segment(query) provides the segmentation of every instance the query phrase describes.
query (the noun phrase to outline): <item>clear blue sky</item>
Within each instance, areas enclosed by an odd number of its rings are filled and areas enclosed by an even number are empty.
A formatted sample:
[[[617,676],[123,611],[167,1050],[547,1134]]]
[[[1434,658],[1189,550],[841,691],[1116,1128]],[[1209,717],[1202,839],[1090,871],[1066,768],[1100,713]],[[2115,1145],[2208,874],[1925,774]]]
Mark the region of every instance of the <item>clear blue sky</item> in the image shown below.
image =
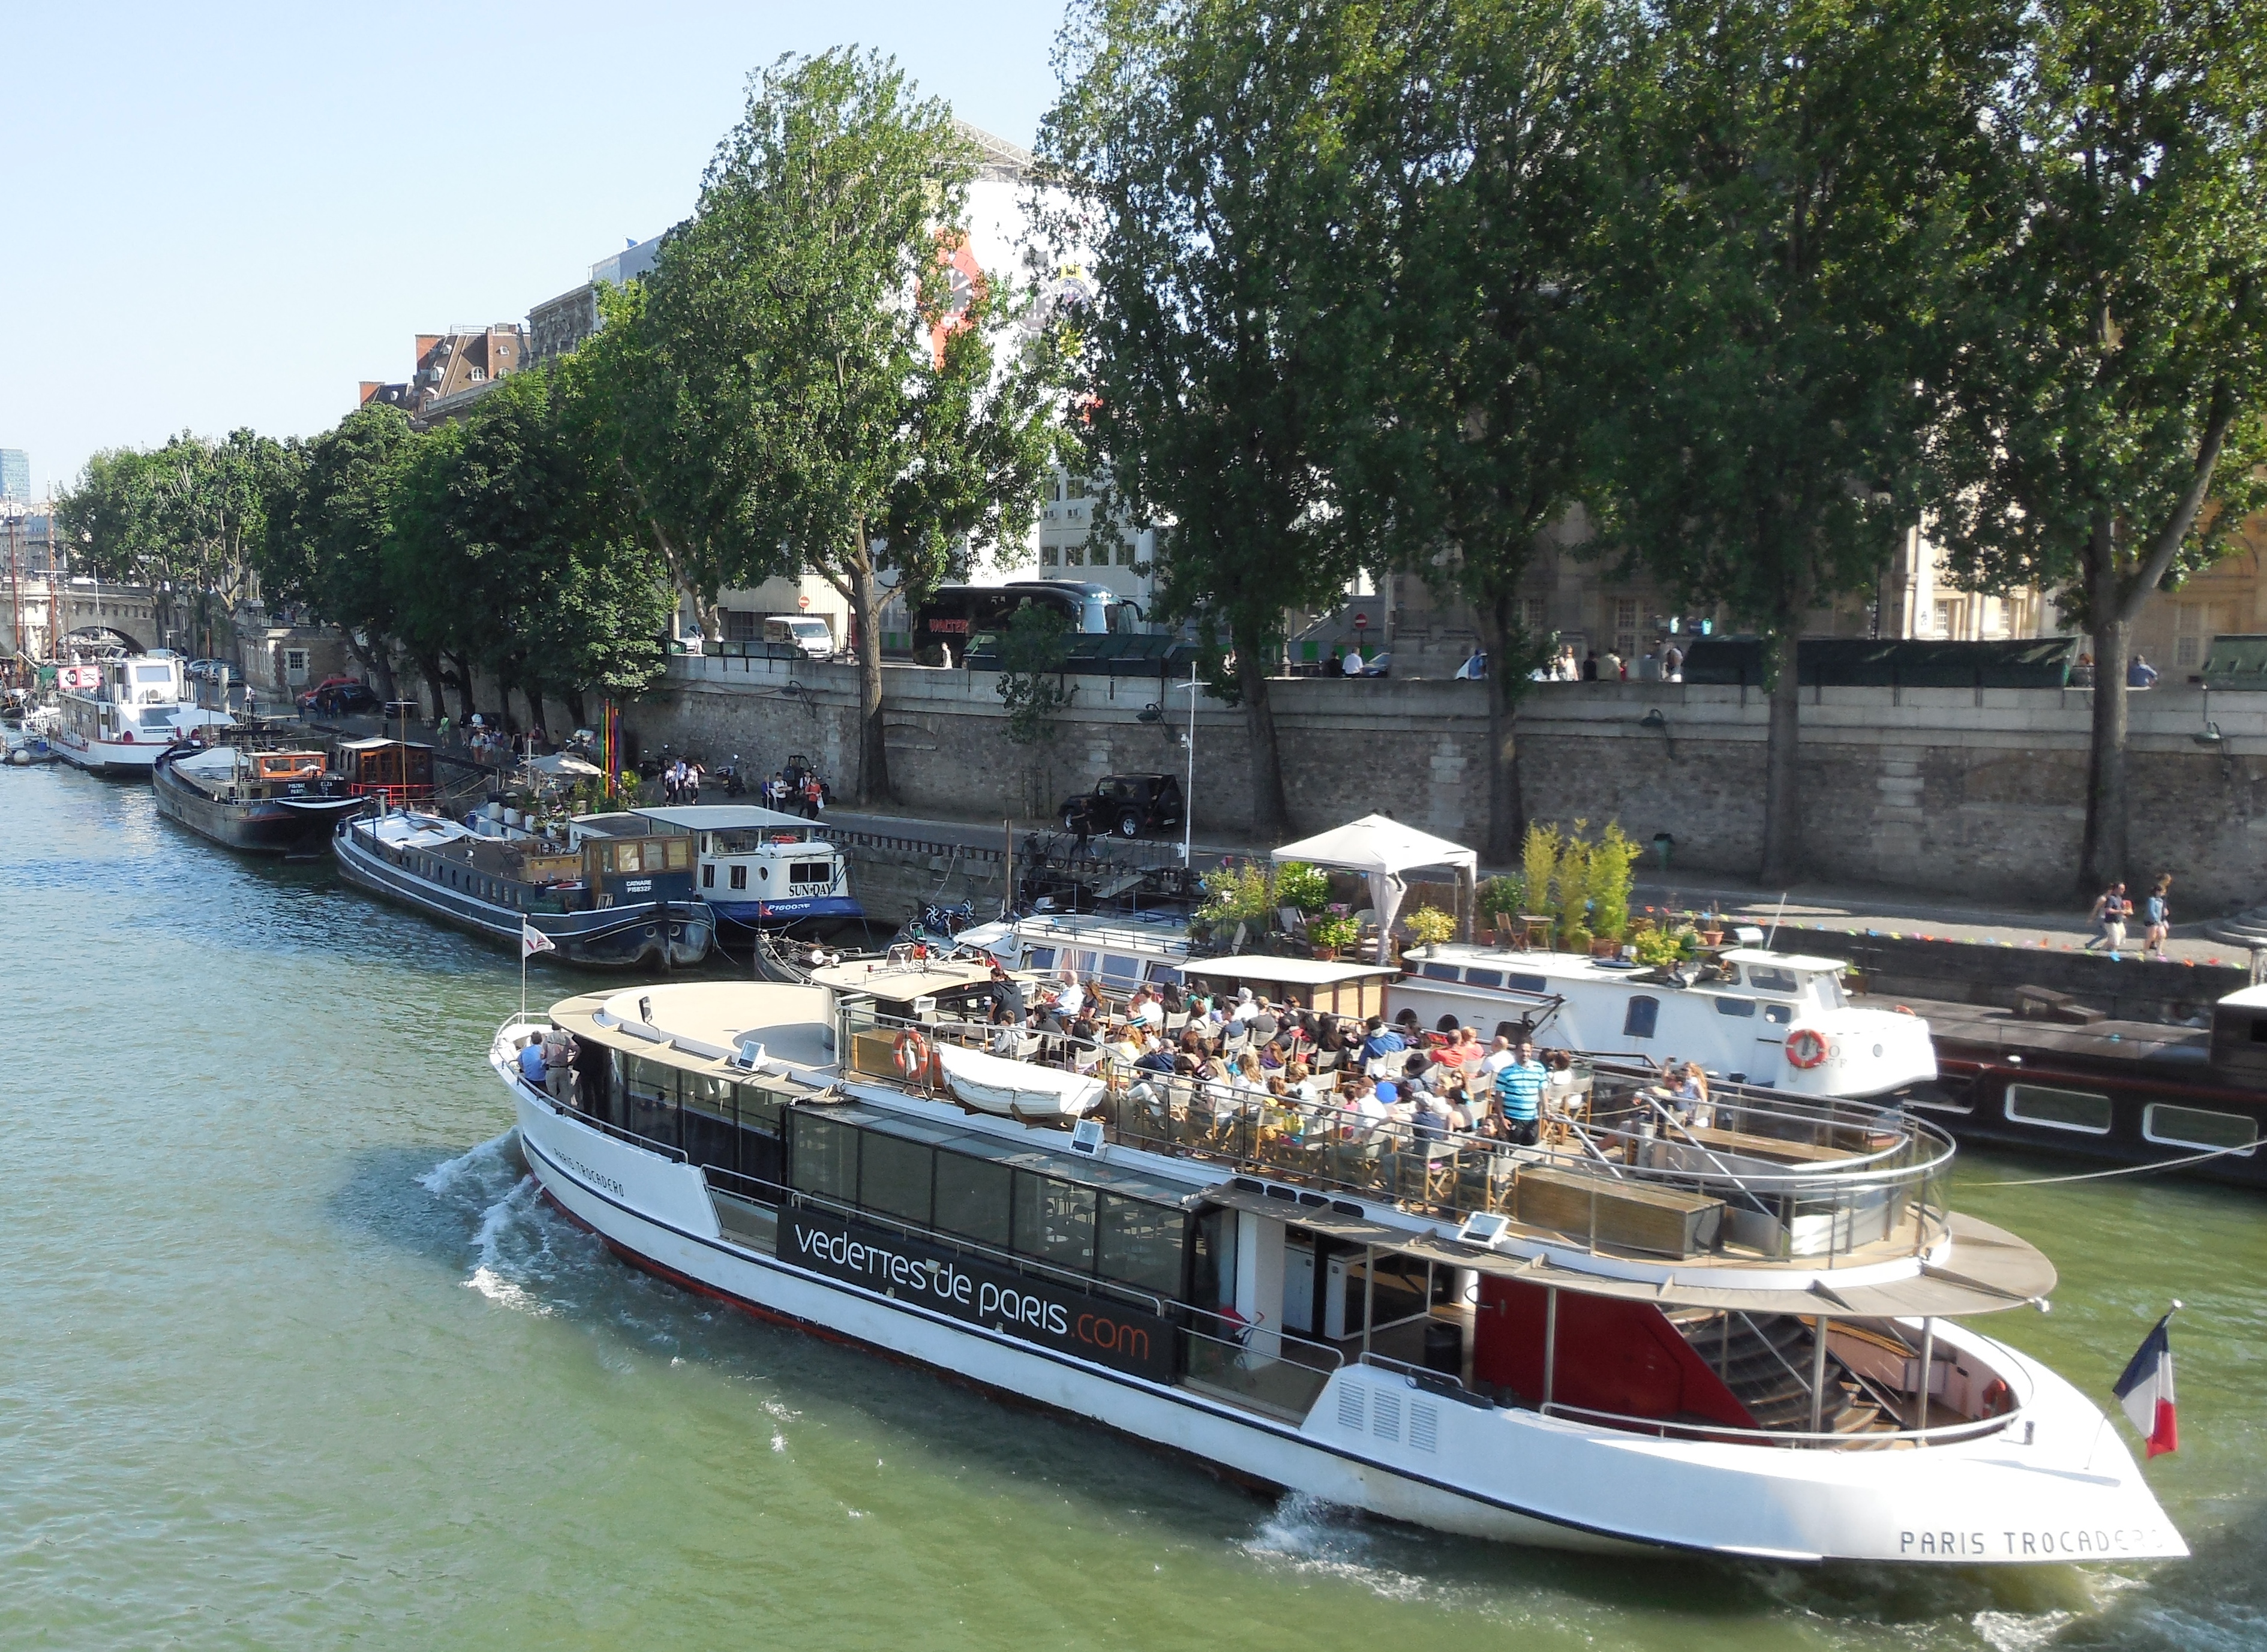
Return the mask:
[[[34,490],[69,481],[98,448],[155,444],[178,430],[312,435],[353,407],[359,380],[407,378],[416,332],[523,319],[530,306],[579,283],[590,262],[686,217],[709,154],[742,109],[746,72],[781,54],[854,43],[894,55],[922,86],[975,124],[1027,145],[1054,90],[1050,58],[1061,0],[1003,0],[957,9],[877,0],[796,4],[336,4],[271,5],[18,4],[9,8],[0,119],[0,446],[29,450]]]

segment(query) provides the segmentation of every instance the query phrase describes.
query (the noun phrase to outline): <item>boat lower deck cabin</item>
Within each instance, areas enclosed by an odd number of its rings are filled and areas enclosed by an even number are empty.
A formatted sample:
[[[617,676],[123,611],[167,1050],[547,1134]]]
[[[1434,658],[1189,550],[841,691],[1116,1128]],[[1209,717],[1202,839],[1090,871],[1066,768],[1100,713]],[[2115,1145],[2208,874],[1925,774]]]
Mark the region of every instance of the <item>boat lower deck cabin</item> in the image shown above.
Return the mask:
[[[781,930],[819,921],[837,921],[863,917],[863,907],[851,896],[847,860],[811,819],[758,806],[725,804],[644,808],[628,811],[659,829],[691,833],[697,845],[700,893],[723,921],[747,929]],[[618,834],[627,830],[623,815],[591,816],[591,822]]]

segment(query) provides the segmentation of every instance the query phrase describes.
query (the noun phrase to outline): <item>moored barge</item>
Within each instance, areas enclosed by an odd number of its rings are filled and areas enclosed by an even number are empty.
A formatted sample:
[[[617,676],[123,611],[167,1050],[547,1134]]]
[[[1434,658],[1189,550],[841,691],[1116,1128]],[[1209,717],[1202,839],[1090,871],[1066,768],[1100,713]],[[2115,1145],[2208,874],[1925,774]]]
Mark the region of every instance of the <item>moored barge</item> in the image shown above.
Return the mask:
[[[331,842],[341,875],[368,891],[458,927],[517,948],[529,928],[548,939],[559,962],[613,969],[684,967],[701,963],[713,944],[713,919],[693,892],[692,839],[683,834],[592,840],[572,850],[533,838],[500,839],[430,813],[400,811],[349,819],[339,826]]]
[[[346,777],[333,772],[320,750],[231,742],[214,745],[179,745],[158,756],[151,775],[158,811],[224,847],[253,853],[318,852],[339,820],[369,806]]]

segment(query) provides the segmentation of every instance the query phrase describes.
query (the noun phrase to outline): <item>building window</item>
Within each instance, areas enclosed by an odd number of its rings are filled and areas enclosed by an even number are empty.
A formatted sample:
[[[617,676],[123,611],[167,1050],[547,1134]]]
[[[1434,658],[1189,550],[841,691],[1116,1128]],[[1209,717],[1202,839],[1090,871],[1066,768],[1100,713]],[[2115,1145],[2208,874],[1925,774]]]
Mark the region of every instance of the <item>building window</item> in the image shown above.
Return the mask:
[[[1040,562],[1043,567],[1053,567],[1058,565],[1060,558],[1059,547],[1053,544],[1043,544],[1040,552]]]
[[[2195,635],[2182,635],[2175,638],[2175,665],[2181,668],[2193,668],[2199,664],[2201,657],[2201,638]]]
[[[1135,550],[1134,544],[1129,540],[1121,540],[1117,547],[1116,561],[1119,566],[1129,568],[1134,566]]]
[[[1075,567],[1085,565],[1085,549],[1082,544],[1077,545],[1066,545],[1063,548],[1064,565]]]

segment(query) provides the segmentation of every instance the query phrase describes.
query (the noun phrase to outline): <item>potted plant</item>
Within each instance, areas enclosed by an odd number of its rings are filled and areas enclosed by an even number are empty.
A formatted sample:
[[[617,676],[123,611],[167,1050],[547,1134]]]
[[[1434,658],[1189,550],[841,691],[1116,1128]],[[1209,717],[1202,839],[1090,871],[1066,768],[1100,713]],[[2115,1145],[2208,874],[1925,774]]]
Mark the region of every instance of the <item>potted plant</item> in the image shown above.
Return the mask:
[[[1589,906],[1589,925],[1597,937],[1613,942],[1618,951],[1630,928],[1629,902],[1633,863],[1640,852],[1640,847],[1623,832],[1617,821],[1609,821],[1596,843],[1589,848],[1585,871]]]
[[[1475,892],[1475,905],[1481,921],[1478,935],[1479,944],[1493,945],[1517,932],[1518,920],[1524,908],[1525,894],[1521,877],[1513,876],[1497,876],[1480,882]]]
[[[1316,958],[1324,961],[1335,961],[1342,950],[1350,950],[1358,944],[1360,935],[1359,926],[1351,916],[1337,913],[1313,921],[1308,927],[1309,938],[1313,943]]]
[[[1322,869],[1302,863],[1288,862],[1274,868],[1274,898],[1277,905],[1289,907],[1310,914],[1324,910],[1329,903],[1330,875]]]
[[[1588,954],[1591,951],[1593,937],[1588,929],[1578,918],[1561,931],[1561,947],[1565,951],[1580,954]]]
[[[1456,925],[1453,916],[1435,907],[1421,907],[1404,919],[1404,926],[1411,936],[1426,948],[1435,949],[1453,937]]]

